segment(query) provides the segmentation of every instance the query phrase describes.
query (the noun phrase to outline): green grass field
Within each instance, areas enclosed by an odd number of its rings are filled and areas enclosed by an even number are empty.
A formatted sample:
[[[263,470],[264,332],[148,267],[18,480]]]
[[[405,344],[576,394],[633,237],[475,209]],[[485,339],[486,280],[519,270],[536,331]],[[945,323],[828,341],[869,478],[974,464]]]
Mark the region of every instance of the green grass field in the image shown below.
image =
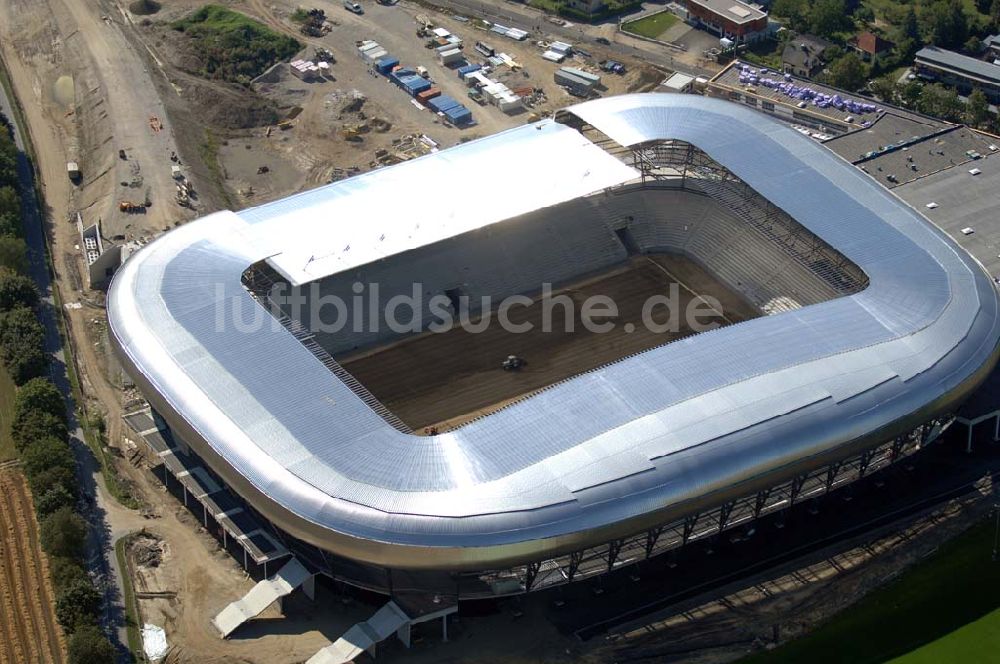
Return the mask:
[[[961,662],[969,664],[980,662],[994,662],[1000,652],[1000,608],[979,619],[905,655],[892,660],[892,664],[939,664],[943,662]]]
[[[622,29],[627,32],[654,39],[658,38],[671,27],[679,22],[679,17],[668,11],[662,12],[632,21],[626,22],[622,25]]]
[[[13,416],[16,387],[6,371],[0,367],[0,462],[15,458],[17,456],[10,435],[10,426]]]
[[[174,29],[183,32],[191,38],[193,47],[202,64],[201,75],[246,85],[276,62],[289,58],[302,48],[302,44],[294,38],[281,34],[242,14],[217,5],[206,5],[185,18],[170,24]]]
[[[881,589],[875,591],[808,636],[769,652],[757,654],[742,660],[742,664],[778,664],[808,662],[812,664],[873,664],[891,661],[906,664],[949,662],[994,662],[1000,647],[1000,563],[991,560],[994,534],[994,519],[989,518],[943,546],[935,553]]]

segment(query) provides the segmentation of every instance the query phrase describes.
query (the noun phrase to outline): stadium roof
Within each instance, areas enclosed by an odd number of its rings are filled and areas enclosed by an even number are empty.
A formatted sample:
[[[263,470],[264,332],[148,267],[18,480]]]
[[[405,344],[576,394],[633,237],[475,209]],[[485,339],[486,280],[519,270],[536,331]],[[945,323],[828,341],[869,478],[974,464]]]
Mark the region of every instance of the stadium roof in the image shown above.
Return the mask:
[[[928,418],[952,409],[996,363],[999,305],[993,283],[972,258],[900,200],[825,148],[761,114],[728,102],[686,95],[646,94],[595,100],[567,109],[624,146],[670,138],[691,142],[859,266],[871,279],[868,288],[853,295],[719,329],[659,347],[571,379],[457,430],[429,437],[407,435],[387,424],[283,327],[267,325],[255,333],[236,333],[216,320],[222,305],[261,309],[240,283],[247,266],[269,257],[293,273],[311,252],[336,248],[360,223],[395,233],[401,216],[410,224],[433,219],[434,209],[415,208],[393,194],[393,186],[406,177],[419,178],[426,192],[454,215],[433,237],[473,226],[483,210],[462,193],[471,165],[510,141],[522,144],[525,156],[504,174],[509,192],[527,191],[530,205],[548,205],[632,176],[580,142],[575,130],[548,120],[250,210],[215,214],[174,230],[134,255],[117,274],[107,298],[111,337],[124,365],[171,427],[262,513],[295,537],[349,557],[395,568],[489,569],[589,546],[663,523],[672,512],[746,493],[769,482],[907,431]],[[565,177],[543,192],[535,186],[535,161],[571,168],[584,182]],[[351,197],[357,192],[370,197],[362,221]],[[446,166],[457,182],[438,177]]]

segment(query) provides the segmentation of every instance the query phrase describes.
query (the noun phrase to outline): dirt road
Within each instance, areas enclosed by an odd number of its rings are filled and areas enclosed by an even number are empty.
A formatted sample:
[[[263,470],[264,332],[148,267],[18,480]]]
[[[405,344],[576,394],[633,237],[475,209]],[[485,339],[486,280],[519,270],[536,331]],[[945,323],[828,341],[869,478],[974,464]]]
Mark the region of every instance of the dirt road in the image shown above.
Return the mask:
[[[22,474],[16,467],[0,468],[0,663],[21,664],[25,662],[58,663],[66,661],[64,636],[54,616],[54,595],[48,574],[47,558],[42,554],[38,539],[38,525],[35,518],[31,497]]]

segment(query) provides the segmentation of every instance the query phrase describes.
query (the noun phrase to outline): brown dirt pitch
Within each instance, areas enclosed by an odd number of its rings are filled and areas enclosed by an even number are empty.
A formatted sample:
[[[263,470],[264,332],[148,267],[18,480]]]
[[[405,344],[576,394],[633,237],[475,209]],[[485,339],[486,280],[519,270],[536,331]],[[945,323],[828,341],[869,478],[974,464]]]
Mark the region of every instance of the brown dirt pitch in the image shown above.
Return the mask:
[[[456,427],[557,382],[628,356],[694,334],[683,315],[690,302],[710,296],[719,301],[718,311],[699,321],[728,325],[761,315],[758,311],[691,260],[675,255],[639,256],[618,267],[553,292],[571,297],[577,314],[569,332],[564,306],[552,305],[548,332],[543,325],[544,308],[538,296],[530,306],[512,306],[509,317],[511,324],[531,323],[531,330],[522,334],[505,331],[494,316],[486,330],[475,334],[457,326],[445,333],[427,333],[337,359],[382,403],[419,434],[432,425],[443,431]],[[644,304],[655,295],[669,295],[672,289],[678,294],[679,326],[668,332],[655,331],[642,322]],[[594,295],[605,295],[617,304],[618,317],[594,320],[613,322],[613,330],[601,333],[587,330],[579,321],[582,301]],[[500,364],[509,355],[516,355],[528,363],[520,371],[505,371]],[[654,323],[665,324],[669,315],[665,307],[652,308]]]

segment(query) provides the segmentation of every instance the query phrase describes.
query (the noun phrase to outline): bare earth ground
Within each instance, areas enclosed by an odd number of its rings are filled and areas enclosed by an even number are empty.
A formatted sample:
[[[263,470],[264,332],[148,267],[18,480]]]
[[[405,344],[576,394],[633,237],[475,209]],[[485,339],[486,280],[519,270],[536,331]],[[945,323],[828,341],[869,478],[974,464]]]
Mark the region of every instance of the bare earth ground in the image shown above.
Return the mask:
[[[57,664],[66,661],[65,640],[54,614],[54,595],[49,577],[47,558],[40,549],[38,527],[29,490],[22,474],[17,467],[0,467],[0,663],[20,664],[32,662]]]
[[[531,325],[530,333],[506,332],[493,314],[486,330],[476,333],[458,326],[445,333],[426,333],[339,361],[379,400],[416,431],[433,424],[442,430],[457,427],[470,419],[496,410],[499,406],[557,382],[625,357],[693,334],[683,315],[691,301],[700,295],[728,301],[720,313],[700,318],[703,324],[727,324],[759,316],[755,310],[727,291],[720,283],[688,259],[677,255],[641,256],[608,271],[554,292],[572,298],[576,318],[567,324],[565,307],[554,304],[548,331],[544,323],[544,308],[539,295],[531,307],[511,307],[509,319],[513,325]],[[642,317],[644,303],[655,295],[668,295],[672,284],[679,284],[678,330],[661,332],[644,324]],[[579,317],[584,301],[593,296],[608,296],[618,307],[618,317],[593,321],[613,324],[613,329],[602,334],[586,330]],[[527,366],[515,372],[502,370],[501,363],[510,353],[527,361]],[[670,312],[663,306],[652,311],[654,325],[667,325]]]

